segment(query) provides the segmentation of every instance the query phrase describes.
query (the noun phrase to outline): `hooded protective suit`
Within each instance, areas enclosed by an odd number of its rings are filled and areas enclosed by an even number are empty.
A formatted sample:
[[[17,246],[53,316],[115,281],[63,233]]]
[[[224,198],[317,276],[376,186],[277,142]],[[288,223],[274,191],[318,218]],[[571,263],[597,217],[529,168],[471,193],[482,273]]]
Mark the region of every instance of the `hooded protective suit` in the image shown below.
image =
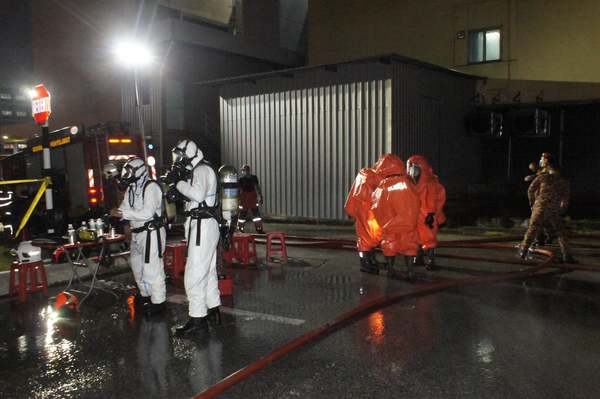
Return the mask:
[[[195,218],[187,216],[185,226],[186,237],[188,244],[188,254],[185,271],[184,282],[186,293],[189,303],[189,317],[198,318],[205,317],[209,308],[215,308],[221,305],[216,266],[217,258],[217,247],[220,236],[218,222],[213,218]],[[193,142],[186,140],[180,143],[189,162],[186,166],[191,172],[191,177],[185,181],[179,181],[175,187],[186,199],[185,211],[188,212],[199,207],[203,202],[209,207],[215,206],[217,199],[217,176],[215,172],[209,165],[202,163],[203,153]],[[198,243],[197,236],[200,231],[200,238]],[[201,223],[198,231],[198,223]]]
[[[372,168],[363,168],[359,172],[354,181],[347,198],[345,205],[345,210],[347,214],[355,220],[355,228],[357,236],[357,250],[360,252],[367,252],[378,246],[381,239],[381,230],[371,209],[372,201],[372,195],[381,180],[380,176]]]
[[[372,196],[372,210],[378,223],[381,227],[382,231],[381,247],[385,256],[393,256],[397,254],[408,256],[415,256],[417,252],[418,238],[416,229],[420,205],[419,199],[412,182],[405,172],[404,162],[397,156],[390,154],[384,154],[375,165],[375,172],[383,178]]]
[[[149,179],[146,166],[143,160],[139,158],[135,158],[125,164],[122,171],[122,179],[127,179],[131,182],[126,190],[123,201],[119,208],[122,213],[124,219],[129,221],[132,232],[130,251],[130,263],[134,276],[142,297],[151,297],[152,304],[159,304],[164,302],[166,298],[165,276],[162,255],[165,247],[166,231],[164,227],[153,230],[143,229],[146,224],[154,220],[155,216],[162,217],[162,209],[163,193],[158,183]]]
[[[439,178],[433,174],[432,168],[425,157],[421,155],[413,155],[407,160],[407,165],[417,164],[420,168],[420,175],[416,183],[416,189],[421,203],[417,227],[420,245],[425,250],[438,247],[437,234],[439,228],[439,224],[445,223],[446,219],[443,210],[446,200],[446,192],[444,186],[439,182]]]

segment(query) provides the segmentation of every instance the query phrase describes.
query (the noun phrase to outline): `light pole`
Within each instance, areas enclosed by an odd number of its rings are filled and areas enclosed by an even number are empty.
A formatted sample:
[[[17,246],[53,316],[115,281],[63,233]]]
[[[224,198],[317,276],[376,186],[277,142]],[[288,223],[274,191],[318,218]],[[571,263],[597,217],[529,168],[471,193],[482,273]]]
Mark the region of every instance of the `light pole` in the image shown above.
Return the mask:
[[[144,160],[147,160],[147,152],[143,116],[141,110],[140,97],[138,79],[138,70],[149,65],[153,62],[153,55],[149,48],[144,44],[140,42],[130,41],[124,41],[115,46],[114,51],[117,61],[122,65],[133,70],[136,110],[138,115],[140,134],[141,134]]]

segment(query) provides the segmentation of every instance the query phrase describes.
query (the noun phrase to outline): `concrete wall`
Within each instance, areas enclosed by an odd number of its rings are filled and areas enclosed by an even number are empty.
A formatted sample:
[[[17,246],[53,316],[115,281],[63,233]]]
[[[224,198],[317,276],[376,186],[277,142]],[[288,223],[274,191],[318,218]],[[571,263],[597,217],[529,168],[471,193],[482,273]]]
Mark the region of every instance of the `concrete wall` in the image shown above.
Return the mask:
[[[600,2],[596,0],[490,0],[484,1],[454,0],[311,0],[309,11],[309,35],[308,56],[310,64],[331,63],[366,56],[388,53],[396,53],[476,75],[503,80],[575,82],[600,82],[600,52],[596,51],[600,41]],[[502,33],[502,59],[497,62],[468,66],[468,30],[499,27]],[[465,31],[465,39],[458,39],[457,33]],[[597,96],[597,91],[590,95]]]

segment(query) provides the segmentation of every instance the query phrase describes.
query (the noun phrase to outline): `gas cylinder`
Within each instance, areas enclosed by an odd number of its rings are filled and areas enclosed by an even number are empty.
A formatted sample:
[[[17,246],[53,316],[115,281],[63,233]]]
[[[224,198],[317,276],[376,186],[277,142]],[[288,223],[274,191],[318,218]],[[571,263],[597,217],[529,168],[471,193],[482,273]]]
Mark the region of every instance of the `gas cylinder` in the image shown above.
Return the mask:
[[[227,221],[229,225],[233,219],[237,216],[239,200],[238,176],[236,168],[230,165],[224,165],[219,168],[220,201],[223,220]]]

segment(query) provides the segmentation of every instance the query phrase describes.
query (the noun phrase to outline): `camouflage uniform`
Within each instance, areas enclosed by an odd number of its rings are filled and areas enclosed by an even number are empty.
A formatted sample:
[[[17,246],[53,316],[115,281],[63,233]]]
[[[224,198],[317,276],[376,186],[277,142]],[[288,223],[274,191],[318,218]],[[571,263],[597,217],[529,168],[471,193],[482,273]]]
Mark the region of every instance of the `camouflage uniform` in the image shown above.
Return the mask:
[[[542,173],[535,178],[528,189],[529,202],[532,207],[532,211],[528,229],[521,245],[522,249],[527,250],[542,228],[547,229],[550,234],[554,234],[558,239],[559,244],[564,257],[570,257],[569,252],[568,243],[563,233],[563,222],[562,215],[568,206],[570,193],[570,189],[568,181],[564,179],[554,170],[550,170],[548,173]]]

